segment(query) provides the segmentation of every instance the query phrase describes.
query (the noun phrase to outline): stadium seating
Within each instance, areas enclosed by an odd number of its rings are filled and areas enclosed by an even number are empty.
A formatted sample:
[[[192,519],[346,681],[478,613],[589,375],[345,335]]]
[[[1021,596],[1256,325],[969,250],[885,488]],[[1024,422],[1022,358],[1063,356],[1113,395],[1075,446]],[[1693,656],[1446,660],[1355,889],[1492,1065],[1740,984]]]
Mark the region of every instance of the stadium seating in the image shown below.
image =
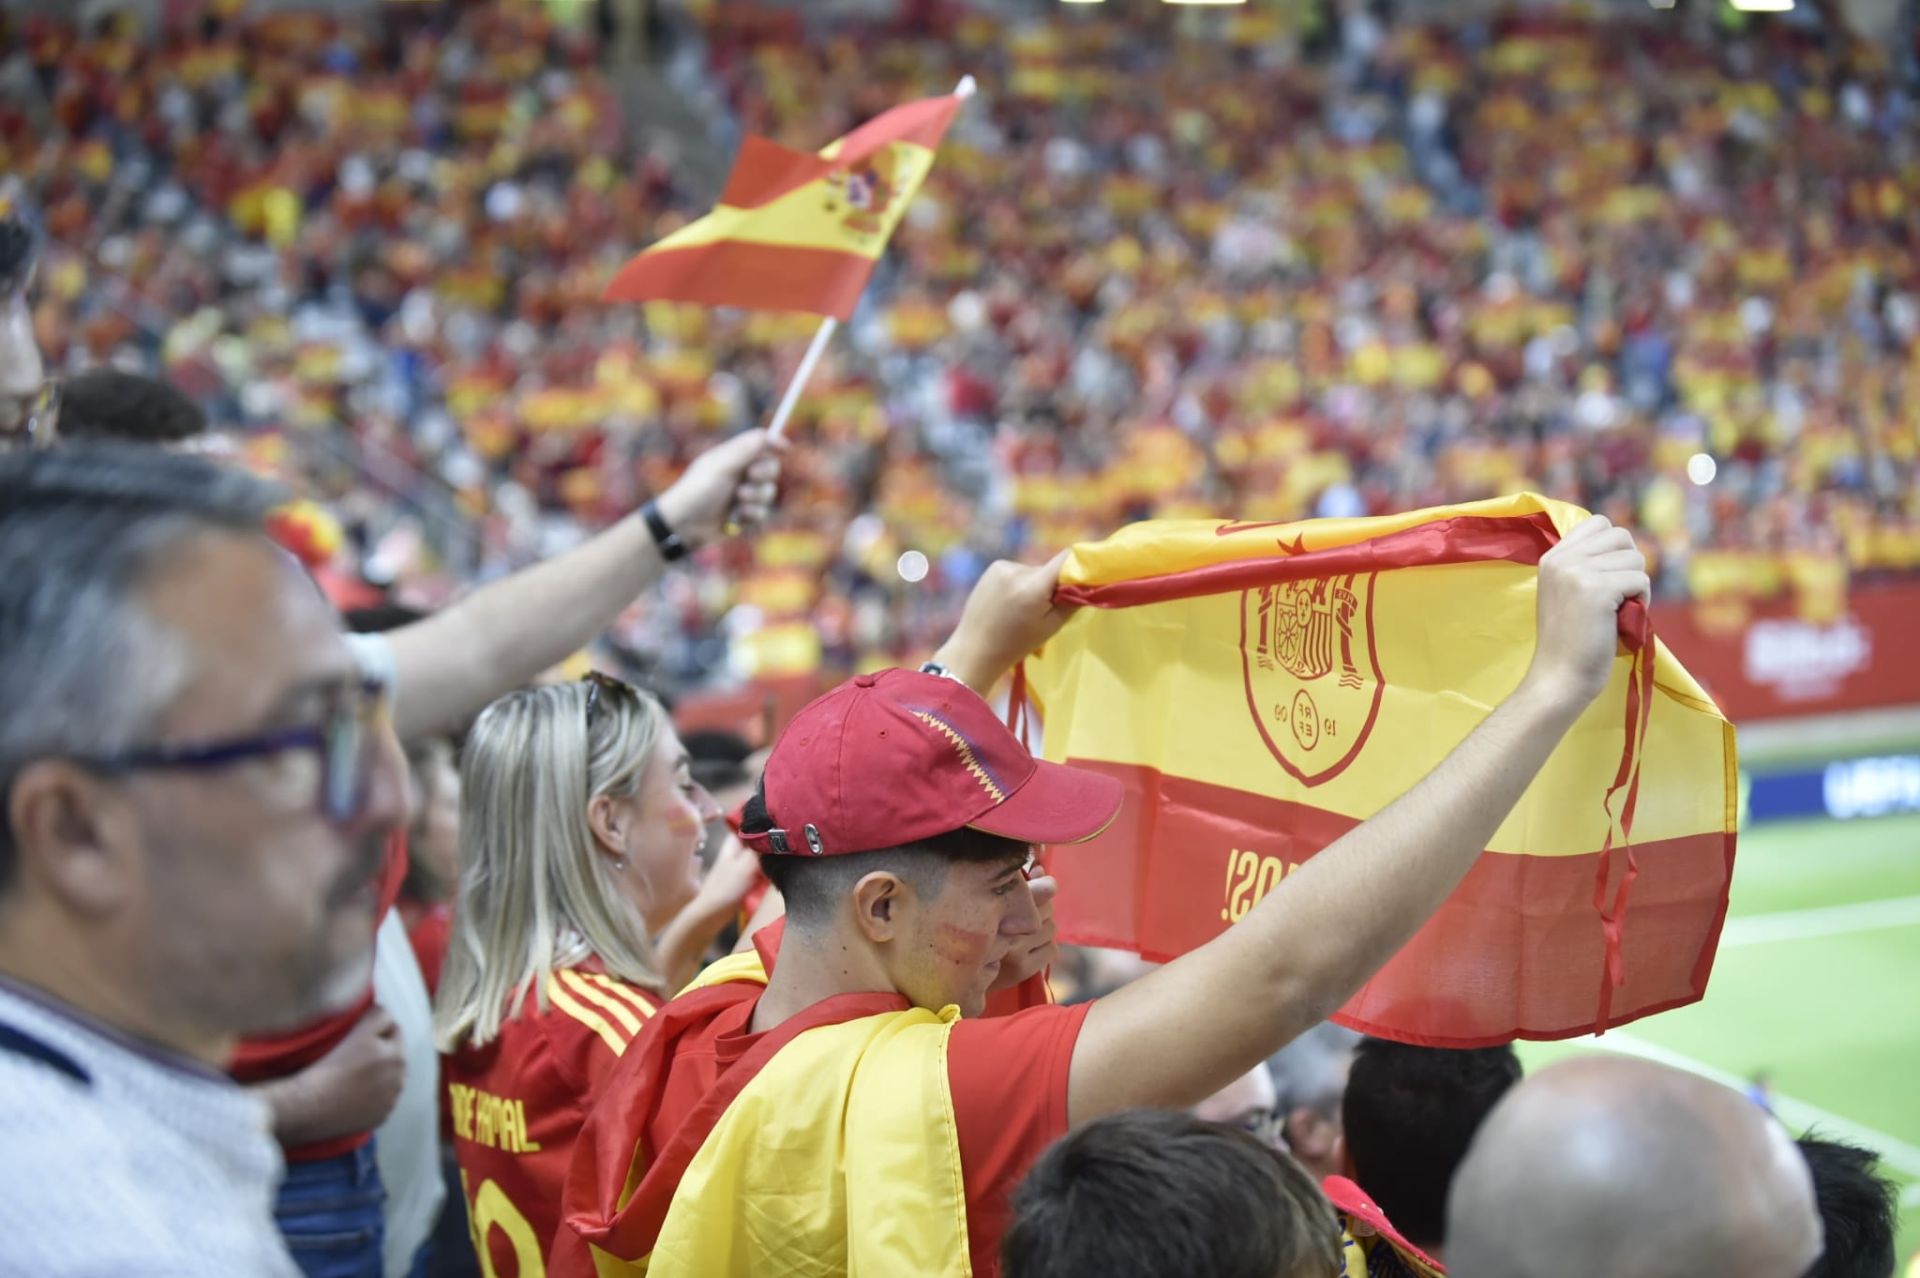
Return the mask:
[[[690,579],[620,635],[672,680],[840,669],[923,653],[993,554],[1039,555],[1142,515],[1226,513],[1253,519],[1372,513],[1537,488],[1643,529],[1664,597],[1753,598],[1920,569],[1920,158],[1913,82],[1877,52],[1789,23],[1706,42],[1664,25],[1539,16],[1459,28],[1288,20],[1278,8],[1228,14],[1061,10],[1013,31],[959,6],[915,6],[915,24],[816,26],[796,42],[794,11],[709,5],[694,52],[728,111],[714,138],[751,131],[810,148],[885,107],[977,75],[983,92],[956,127],[867,300],[804,399],[782,530],[734,554],[735,588]],[[628,254],[704,209],[670,146],[634,138],[590,32],[558,27],[535,6],[395,6],[371,28],[304,14],[209,19],[145,45],[133,29],[24,25],[18,84],[0,100],[0,161],[26,178],[51,238],[37,323],[55,367],[121,359],[159,367],[367,536],[349,545],[425,597],[571,541],[669,479],[699,441],[763,417],[814,323],[800,317],[603,306],[598,289]],[[927,580],[910,587],[892,565],[909,548],[932,559]]]

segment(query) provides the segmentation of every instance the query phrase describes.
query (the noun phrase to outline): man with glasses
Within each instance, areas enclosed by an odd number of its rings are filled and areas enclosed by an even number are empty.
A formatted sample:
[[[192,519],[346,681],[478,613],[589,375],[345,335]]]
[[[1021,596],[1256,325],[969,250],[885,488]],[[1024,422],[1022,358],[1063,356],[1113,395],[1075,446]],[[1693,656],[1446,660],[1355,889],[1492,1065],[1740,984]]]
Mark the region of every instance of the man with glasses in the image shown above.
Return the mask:
[[[565,555],[484,587],[440,612],[380,636],[357,636],[361,658],[390,684],[397,732],[408,743],[462,725],[495,696],[526,682],[593,639],[672,562],[734,527],[754,529],[769,516],[777,493],[778,446],[755,430],[730,437],[696,458],[680,480],[636,512]],[[390,1121],[410,1131],[433,1106],[433,1088],[402,1087],[405,1050],[429,1039],[424,1016],[413,1021],[373,1005],[371,989],[347,1010],[277,1035],[247,1038],[230,1062],[232,1071],[267,1100],[290,1167],[279,1205],[281,1222],[297,1260],[312,1274],[376,1274],[382,1269],[382,1201],[419,1201],[419,1186],[385,1184],[372,1147],[375,1131]],[[175,448],[200,443],[209,424],[196,405],[161,379],[96,369],[70,378],[61,415],[62,440],[97,439]],[[404,878],[405,857],[394,856],[379,882],[379,915],[383,920]],[[382,948],[406,944],[397,921]],[[407,1251],[413,1239],[396,1235],[387,1251]],[[358,1238],[352,1249],[342,1248],[343,1234]],[[43,430],[34,442],[52,442]]]
[[[1189,1112],[1198,1118],[1241,1130],[1275,1149],[1284,1149],[1276,1087],[1266,1062],[1262,1061],[1226,1086],[1190,1108]]]
[[[262,1104],[221,1073],[238,1035],[284,1028],[350,1006],[367,987],[378,875],[406,805],[403,763],[385,713],[385,691],[356,661],[330,608],[303,573],[260,529],[274,492],[251,478],[190,457],[92,447],[11,453],[0,458],[0,1017],[0,1228],[10,1268],[42,1275],[96,1273],[289,1275],[295,1272],[270,1216],[278,1162]]]

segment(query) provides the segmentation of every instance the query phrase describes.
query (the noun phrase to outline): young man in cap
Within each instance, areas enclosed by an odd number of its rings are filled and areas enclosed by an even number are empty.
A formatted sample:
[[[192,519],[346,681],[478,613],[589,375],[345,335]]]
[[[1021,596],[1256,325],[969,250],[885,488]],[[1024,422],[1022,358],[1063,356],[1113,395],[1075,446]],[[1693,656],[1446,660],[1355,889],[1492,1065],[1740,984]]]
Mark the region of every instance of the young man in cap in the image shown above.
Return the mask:
[[[802,711],[777,741],[744,830],[788,904],[784,937],[763,985],[730,963],[663,1008],[634,1041],[578,1144],[549,1273],[569,1278],[780,1273],[994,1274],[1012,1188],[1041,1151],[1074,1124],[1130,1106],[1188,1106],[1220,1088],[1334,1010],[1404,943],[1461,879],[1567,729],[1604,686],[1615,658],[1618,607],[1648,590],[1644,562],[1628,534],[1596,516],[1574,529],[1540,563],[1537,656],[1522,683],[1426,780],[1313,859],[1227,933],[1092,1004],[980,1018],[992,989],[1045,966],[1052,928],[1025,879],[1034,845],[1089,840],[1113,820],[1122,799],[1117,782],[1032,758],[977,695],[1066,620],[1052,601],[1060,560],[1039,569],[997,564],[983,580],[934,670],[858,676]]]

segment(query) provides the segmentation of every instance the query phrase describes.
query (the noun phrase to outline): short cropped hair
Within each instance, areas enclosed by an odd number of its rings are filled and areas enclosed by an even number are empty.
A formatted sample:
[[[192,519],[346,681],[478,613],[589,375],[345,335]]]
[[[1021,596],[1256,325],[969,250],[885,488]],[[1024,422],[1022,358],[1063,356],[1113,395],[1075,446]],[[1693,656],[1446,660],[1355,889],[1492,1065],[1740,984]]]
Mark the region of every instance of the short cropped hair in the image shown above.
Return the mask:
[[[1427,1248],[1439,1245],[1445,1234],[1446,1202],[1451,1181],[1486,1116],[1523,1074],[1520,1062],[1511,1046],[1463,1050],[1423,1047],[1366,1037],[1356,1049],[1342,1106],[1342,1126],[1356,1181],[1409,1241]]]
[[[1339,1119],[1352,1055],[1362,1035],[1330,1021],[1319,1024],[1300,1035],[1268,1059],[1268,1065],[1276,1086],[1276,1110],[1283,1116],[1303,1107],[1329,1120]]]
[[[710,791],[720,790],[750,782],[754,779],[746,766],[754,751],[750,743],[738,733],[710,729],[682,733],[681,740],[690,757],[690,770],[694,781]]]
[[[1023,859],[1030,849],[1023,843],[966,828],[893,848],[839,855],[765,854],[759,859],[762,869],[783,898],[788,920],[799,929],[818,927],[830,921],[837,906],[865,875],[887,871],[911,885],[921,895],[932,898],[943,890],[949,868],[955,863],[1003,862]]]
[[[279,489],[239,470],[148,448],[94,444],[0,454],[0,802],[22,768],[40,758],[111,755],[136,746],[157,727],[191,670],[177,637],[152,624],[138,598],[147,579],[188,538],[207,531],[260,532],[266,512],[282,498]],[[11,882],[16,848],[10,822],[0,815],[0,890]]]
[[[1797,1142],[1810,1170],[1824,1230],[1823,1255],[1805,1278],[1891,1278],[1895,1271],[1894,1233],[1896,1201],[1893,1183],[1878,1174],[1878,1156],[1870,1149],[1841,1141],[1825,1139],[1811,1132]]]
[[[119,440],[136,443],[167,444],[197,437],[208,429],[206,412],[180,389],[163,380],[108,368],[98,368],[72,376],[62,383],[59,428],[63,439]]]
[[[803,853],[764,853],[760,858],[761,868],[783,899],[788,923],[803,930],[825,924],[853,887],[866,874],[887,871],[907,882],[925,897],[938,896],[952,863],[981,863],[1024,859],[1031,849],[1024,843],[964,827],[914,842],[866,852],[816,856]],[[774,827],[765,799],[764,776],[742,812],[742,833],[752,836]]]
[[[1331,1206],[1299,1163],[1243,1131],[1176,1112],[1132,1110],[1097,1119],[1066,1135],[1041,1156],[1013,1196],[1011,1225],[1002,1241],[1004,1278],[1162,1278],[1168,1275],[1203,1275],[1207,1278],[1333,1278],[1340,1270],[1340,1228]]]

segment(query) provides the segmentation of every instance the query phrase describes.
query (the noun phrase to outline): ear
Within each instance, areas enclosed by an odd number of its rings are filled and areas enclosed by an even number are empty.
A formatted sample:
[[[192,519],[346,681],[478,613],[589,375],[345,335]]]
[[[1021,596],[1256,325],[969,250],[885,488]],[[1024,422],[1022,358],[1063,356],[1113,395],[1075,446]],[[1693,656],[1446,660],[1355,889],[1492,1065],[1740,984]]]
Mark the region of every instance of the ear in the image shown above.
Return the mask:
[[[1332,1153],[1330,1162],[1340,1169],[1340,1174],[1351,1180],[1356,1178],[1356,1169],[1350,1157],[1344,1138],[1343,1132],[1335,1135],[1331,1143]]]
[[[611,795],[599,794],[590,798],[587,809],[587,821],[601,852],[609,857],[621,857],[625,855],[624,831],[626,824],[626,813]]]
[[[128,802],[105,781],[67,762],[43,759],[30,764],[18,774],[8,795],[5,816],[14,835],[19,878],[37,883],[72,912],[98,918],[119,909],[138,892],[142,843],[138,822]]]
[[[1331,1163],[1338,1138],[1332,1123],[1309,1106],[1297,1106],[1287,1116],[1285,1132],[1290,1148],[1303,1159]]]
[[[896,939],[901,933],[901,909],[906,902],[909,890],[903,880],[890,872],[876,871],[861,878],[852,890],[857,924],[868,940],[875,943],[884,943]]]

